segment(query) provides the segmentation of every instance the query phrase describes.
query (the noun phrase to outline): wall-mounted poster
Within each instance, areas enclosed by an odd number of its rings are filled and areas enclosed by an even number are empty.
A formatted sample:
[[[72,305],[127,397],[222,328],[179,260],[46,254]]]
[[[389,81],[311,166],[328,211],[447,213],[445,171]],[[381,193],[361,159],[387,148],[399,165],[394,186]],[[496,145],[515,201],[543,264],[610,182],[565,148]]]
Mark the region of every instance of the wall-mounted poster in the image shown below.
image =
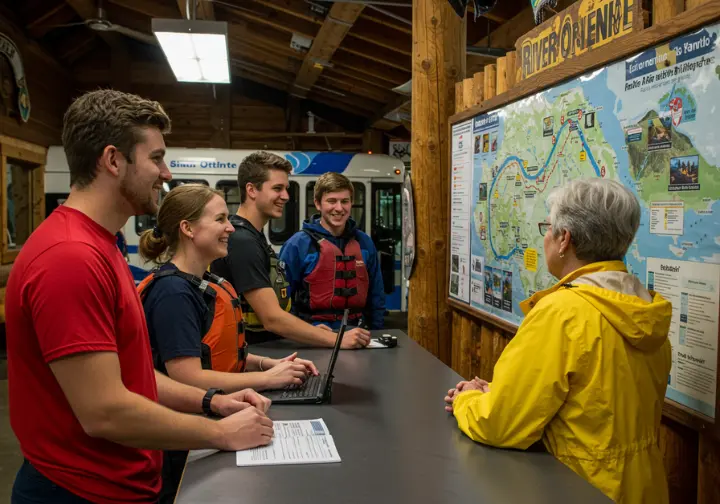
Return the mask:
[[[571,80],[453,125],[451,179],[458,169],[463,172],[461,186],[451,180],[451,254],[457,254],[457,263],[451,261],[451,298],[464,301],[470,307],[518,326],[524,320],[519,302],[556,282],[547,270],[538,223],[547,219],[546,199],[551,190],[573,179],[597,177],[617,180],[632,190],[643,208],[640,229],[624,260],[630,272],[667,297],[681,301],[685,292],[687,308],[684,313],[673,303],[673,376],[667,396],[671,398],[708,416],[714,416],[718,335],[718,291],[720,284],[720,133],[713,115],[720,103],[720,25],[713,24]],[[687,370],[702,360],[712,381],[699,388],[688,388],[688,383],[701,375]],[[472,257],[474,266],[466,277],[461,275],[464,256]],[[460,146],[458,135],[470,127],[472,140]],[[684,273],[673,276],[660,266],[679,267]],[[466,167],[468,147],[472,159]]]

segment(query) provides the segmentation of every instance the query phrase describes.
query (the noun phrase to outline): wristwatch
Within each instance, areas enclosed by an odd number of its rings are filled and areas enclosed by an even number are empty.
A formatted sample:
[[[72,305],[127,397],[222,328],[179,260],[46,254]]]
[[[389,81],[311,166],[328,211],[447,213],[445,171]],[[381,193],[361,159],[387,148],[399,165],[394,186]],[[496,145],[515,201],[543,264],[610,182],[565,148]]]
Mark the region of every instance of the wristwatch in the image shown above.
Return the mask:
[[[210,405],[212,399],[215,394],[225,395],[225,393],[222,389],[216,388],[209,388],[202,400],[202,409],[205,414],[209,417],[215,416],[211,409]]]

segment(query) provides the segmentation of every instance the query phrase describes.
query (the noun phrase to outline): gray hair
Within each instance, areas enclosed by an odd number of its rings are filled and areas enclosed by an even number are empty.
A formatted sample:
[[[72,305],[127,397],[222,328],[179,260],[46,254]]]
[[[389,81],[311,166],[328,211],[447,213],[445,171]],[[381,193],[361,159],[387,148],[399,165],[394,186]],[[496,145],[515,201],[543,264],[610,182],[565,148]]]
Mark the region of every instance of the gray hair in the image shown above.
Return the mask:
[[[557,237],[564,230],[569,231],[574,245],[577,258],[586,261],[621,260],[630,246],[639,227],[641,212],[637,198],[631,191],[618,182],[599,178],[574,180],[554,190],[547,199],[553,236]]]

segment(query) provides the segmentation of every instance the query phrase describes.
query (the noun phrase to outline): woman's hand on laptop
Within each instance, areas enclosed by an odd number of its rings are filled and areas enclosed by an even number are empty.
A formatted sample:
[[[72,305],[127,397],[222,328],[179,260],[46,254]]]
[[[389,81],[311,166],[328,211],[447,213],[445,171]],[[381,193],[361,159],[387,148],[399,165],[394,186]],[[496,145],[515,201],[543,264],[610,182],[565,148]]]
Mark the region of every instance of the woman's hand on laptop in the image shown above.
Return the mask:
[[[288,356],[281,359],[267,359],[263,362],[265,367],[266,365],[269,370],[278,364],[284,362],[293,362],[296,364],[300,364],[304,366],[306,370],[307,374],[319,375],[318,370],[312,361],[307,360],[303,359],[297,357],[297,351]]]
[[[308,373],[307,368],[302,364],[295,361],[280,361],[272,362],[267,364],[273,364],[271,368],[263,372],[265,379],[265,389],[279,389],[287,387],[289,385],[294,385],[298,386],[303,384],[307,377]]]

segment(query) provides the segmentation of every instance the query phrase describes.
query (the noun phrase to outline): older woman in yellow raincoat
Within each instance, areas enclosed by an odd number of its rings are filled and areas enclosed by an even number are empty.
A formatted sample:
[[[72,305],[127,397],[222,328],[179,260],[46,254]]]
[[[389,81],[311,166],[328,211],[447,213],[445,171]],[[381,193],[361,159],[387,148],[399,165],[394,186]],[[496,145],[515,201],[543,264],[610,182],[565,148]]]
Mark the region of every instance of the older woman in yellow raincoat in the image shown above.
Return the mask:
[[[548,198],[549,218],[538,226],[544,237],[544,255],[549,273],[560,280],[550,288],[535,294],[520,305],[526,317],[496,365],[492,384],[479,379],[460,383],[445,397],[447,411],[453,411],[460,429],[473,440],[497,447],[525,449],[541,438],[548,451],[615,501],[626,504],[644,503],[663,504],[668,502],[667,483],[658,444],[658,431],[671,362],[671,349],[668,337],[672,305],[658,294],[647,290],[637,278],[627,272],[622,260],[632,242],[640,223],[640,207],[634,195],[619,183],[602,179],[576,180],[554,191]]]

